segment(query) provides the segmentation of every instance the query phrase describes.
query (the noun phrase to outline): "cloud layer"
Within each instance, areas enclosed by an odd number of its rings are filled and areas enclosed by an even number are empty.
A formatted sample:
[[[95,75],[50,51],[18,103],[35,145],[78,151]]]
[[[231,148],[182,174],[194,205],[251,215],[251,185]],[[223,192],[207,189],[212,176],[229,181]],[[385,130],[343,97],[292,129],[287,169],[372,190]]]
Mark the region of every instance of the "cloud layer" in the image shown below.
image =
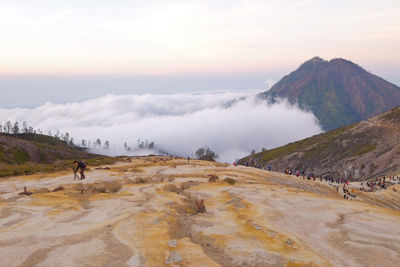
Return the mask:
[[[322,132],[313,114],[301,111],[296,107],[284,102],[268,105],[262,101],[256,100],[254,93],[219,92],[202,94],[140,95],[110,95],[78,103],[58,104],[49,103],[32,109],[19,108],[9,109],[0,109],[0,117],[2,121],[9,120],[25,121],[44,132],[53,131],[69,132],[75,140],[100,138],[103,142],[108,139],[116,149],[111,151],[115,154],[121,153],[124,141],[132,146],[136,145],[138,139],[153,141],[161,148],[171,153],[183,156],[191,155],[198,147],[206,145],[213,149],[219,156],[219,160],[225,162],[231,162],[236,159],[249,154],[252,149],[271,148],[310,136]]]

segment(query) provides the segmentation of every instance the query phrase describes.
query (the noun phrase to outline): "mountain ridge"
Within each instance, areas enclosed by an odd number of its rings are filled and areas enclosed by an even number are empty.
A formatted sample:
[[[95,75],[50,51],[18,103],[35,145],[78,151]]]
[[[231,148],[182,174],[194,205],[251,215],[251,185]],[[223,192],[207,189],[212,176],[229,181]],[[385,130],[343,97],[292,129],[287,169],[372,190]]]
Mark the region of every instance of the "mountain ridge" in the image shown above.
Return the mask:
[[[263,167],[270,166],[275,170],[305,170],[319,176],[329,176],[337,178],[346,178],[350,180],[366,180],[387,175],[396,175],[400,174],[400,106],[387,112],[361,122],[342,127],[273,149],[263,151],[246,157],[238,161],[239,165],[248,162],[250,166],[259,166]]]
[[[328,61],[319,57],[315,57],[300,65],[296,70],[285,76],[267,91],[260,93],[259,97],[275,102],[281,99],[286,99],[293,104],[297,103],[301,109],[313,112],[324,130],[329,130],[358,122],[387,111],[399,105],[400,105],[400,87],[381,78],[367,71],[355,63],[345,59],[339,58],[335,58]]]

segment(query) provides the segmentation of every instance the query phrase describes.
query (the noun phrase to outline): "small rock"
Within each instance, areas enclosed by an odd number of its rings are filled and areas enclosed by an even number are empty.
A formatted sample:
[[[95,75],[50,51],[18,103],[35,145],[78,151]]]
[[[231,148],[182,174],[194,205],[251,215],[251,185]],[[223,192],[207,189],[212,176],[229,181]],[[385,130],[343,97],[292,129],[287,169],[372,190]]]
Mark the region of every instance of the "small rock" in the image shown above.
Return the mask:
[[[292,245],[293,242],[291,241],[293,240],[287,239],[286,243],[288,246]]]
[[[258,230],[262,230],[262,227],[252,222],[250,224],[252,225],[254,229]]]
[[[277,235],[276,234],[275,232],[269,231],[269,236],[273,238]]]
[[[168,246],[171,247],[175,248],[177,245],[177,240],[169,240],[168,242]]]
[[[64,187],[63,186],[60,186],[56,187],[56,188],[52,190],[52,192],[56,192],[64,190]]]
[[[150,224],[154,224],[152,225],[157,224],[159,223],[159,218],[158,217],[154,219],[150,222]]]
[[[167,259],[165,261],[166,264],[171,264],[179,262],[183,260],[182,256],[176,251],[174,250],[172,250],[169,255]]]

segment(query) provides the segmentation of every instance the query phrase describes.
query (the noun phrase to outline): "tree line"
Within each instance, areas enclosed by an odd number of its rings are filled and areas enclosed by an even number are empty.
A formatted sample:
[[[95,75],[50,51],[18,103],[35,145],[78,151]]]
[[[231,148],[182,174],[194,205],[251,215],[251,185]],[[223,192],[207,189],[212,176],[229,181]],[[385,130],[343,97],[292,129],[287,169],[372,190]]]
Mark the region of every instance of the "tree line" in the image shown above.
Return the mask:
[[[20,134],[38,134],[53,137],[59,140],[65,141],[69,146],[73,147],[77,147],[99,149],[109,150],[111,147],[110,141],[106,140],[103,142],[100,138],[96,138],[93,142],[89,139],[83,139],[79,142],[75,144],[75,139],[67,132],[63,133],[58,130],[54,133],[50,131],[44,132],[38,128],[36,129],[28,124],[25,120],[21,123],[17,121],[13,122],[7,120],[3,125],[0,121],[0,133],[15,135]],[[137,148],[130,147],[126,141],[123,145],[127,152],[134,150],[153,149],[155,148],[155,143],[147,140],[142,140],[138,139],[137,142]]]
[[[39,134],[48,136],[53,137],[59,140],[65,141],[69,146],[73,147],[77,147],[99,149],[109,150],[111,146],[110,142],[107,140],[103,142],[100,138],[95,139],[93,142],[89,139],[82,139],[79,144],[76,144],[74,138],[70,136],[69,132],[61,133],[58,129],[54,134],[49,130],[46,134],[39,128],[36,129],[31,126],[25,121],[21,123],[17,121],[13,122],[7,120],[3,125],[0,121],[0,133],[10,134],[14,135],[21,134]],[[123,146],[126,152],[130,152],[134,150],[152,150],[156,148],[155,141],[142,140],[138,139],[136,148],[132,148],[127,142],[124,142]],[[203,160],[215,161],[218,157],[209,147],[205,146],[198,149],[195,153],[196,158]]]

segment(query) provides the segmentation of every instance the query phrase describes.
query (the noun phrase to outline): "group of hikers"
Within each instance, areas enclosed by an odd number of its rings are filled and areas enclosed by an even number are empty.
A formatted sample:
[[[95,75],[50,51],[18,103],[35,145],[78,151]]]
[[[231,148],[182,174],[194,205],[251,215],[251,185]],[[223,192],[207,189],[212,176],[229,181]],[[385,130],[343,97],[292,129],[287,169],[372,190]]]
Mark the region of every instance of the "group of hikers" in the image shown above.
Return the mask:
[[[329,176],[319,177],[318,178],[311,172],[307,174],[305,170],[294,170],[286,169],[282,172],[288,175],[293,175],[297,177],[301,177],[304,179],[316,181],[318,180],[328,182],[336,186],[336,191],[339,192],[339,186],[343,184],[343,198],[349,200],[349,196],[353,198],[357,196],[354,193],[354,187],[349,191],[349,180],[342,178],[334,178]],[[397,189],[392,185],[400,184],[400,177],[389,176],[389,177],[375,178],[377,179],[361,182],[360,187],[360,191],[368,192],[372,192],[381,189],[386,189],[390,186],[393,186],[392,189],[393,191],[397,192]],[[247,167],[251,166],[257,168],[262,169],[266,169],[271,171],[271,166],[263,167],[259,164],[249,164],[249,162],[245,162],[243,165]],[[238,165],[235,162],[234,165]]]
[[[260,169],[263,169],[262,165],[260,164],[255,164],[254,166],[250,166],[252,167]],[[269,166],[266,168],[264,166],[264,169],[267,169],[269,171],[273,170],[272,169],[271,166]],[[250,167],[249,162],[245,162],[243,165],[247,167],[249,167],[249,165]],[[238,166],[239,164],[236,162],[233,163],[234,166]]]
[[[387,178],[386,177],[378,178],[375,179],[375,180],[363,182],[361,183],[360,188],[361,191],[370,192],[372,192],[379,189],[386,189],[390,186],[393,186],[393,191],[397,191],[397,189],[392,185],[399,184],[400,184],[400,177],[397,177],[391,176]]]

